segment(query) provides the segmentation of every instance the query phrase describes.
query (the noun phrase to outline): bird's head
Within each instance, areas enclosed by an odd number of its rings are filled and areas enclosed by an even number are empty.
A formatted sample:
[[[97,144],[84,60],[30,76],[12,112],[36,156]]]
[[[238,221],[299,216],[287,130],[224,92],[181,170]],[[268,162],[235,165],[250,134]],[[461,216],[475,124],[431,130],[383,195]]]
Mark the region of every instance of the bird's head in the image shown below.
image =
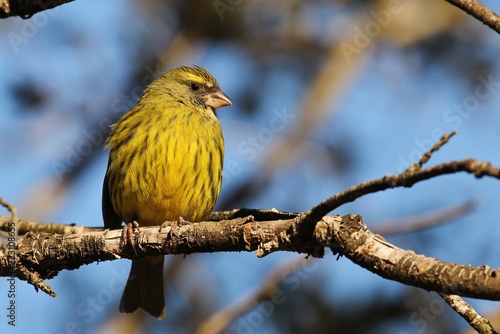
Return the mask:
[[[181,103],[190,105],[199,106],[206,108],[215,109],[231,105],[231,101],[227,96],[220,88],[215,78],[203,68],[197,66],[191,67],[183,66],[167,72],[149,86],[145,94],[149,95],[149,99],[153,94],[157,99],[169,98]]]

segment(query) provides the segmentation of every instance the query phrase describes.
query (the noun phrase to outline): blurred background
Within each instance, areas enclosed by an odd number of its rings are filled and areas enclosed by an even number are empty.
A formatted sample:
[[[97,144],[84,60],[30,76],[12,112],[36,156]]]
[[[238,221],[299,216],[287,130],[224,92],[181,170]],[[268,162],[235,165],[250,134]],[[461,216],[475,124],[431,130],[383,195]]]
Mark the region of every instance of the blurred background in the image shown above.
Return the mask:
[[[28,19],[12,18],[0,20],[0,196],[17,207],[21,219],[101,227],[101,190],[108,154],[103,148],[109,125],[132,106],[148,84],[163,72],[178,66],[196,64],[210,70],[234,104],[218,111],[226,142],[224,183],[215,211],[237,208],[268,208],[296,212],[307,210],[324,199],[360,182],[402,172],[447,131],[458,130],[459,134],[430,159],[429,165],[472,157],[500,167],[500,70],[497,59],[500,51],[499,34],[444,1],[421,0],[253,1],[224,0],[204,1],[74,1]],[[17,326],[11,329],[2,315],[1,333],[193,333],[214,314],[253,296],[270,276],[279,275],[283,267],[295,268],[303,256],[279,252],[258,260],[253,253],[217,253],[166,257],[167,317],[162,322],[139,313],[127,316],[116,312],[130,264],[124,260],[89,265],[74,271],[65,271],[48,282],[59,295],[53,299],[24,282],[17,282]],[[330,252],[322,259],[310,261],[280,279],[275,287],[280,298],[256,306],[229,326],[226,333],[315,333],[338,332],[361,333],[457,333],[469,327],[437,295],[383,279]],[[473,199],[477,205],[473,211],[436,228],[386,237],[400,247],[444,260],[466,264],[499,267],[499,181],[459,173],[420,183],[409,189],[397,189],[371,195],[339,208],[334,214],[357,213],[375,230],[381,226],[406,224],[404,218],[464,204]],[[498,311],[498,303],[467,299],[480,312],[490,316]],[[0,310],[7,308],[7,278],[0,279]],[[499,1],[483,0],[484,5],[499,13]]]

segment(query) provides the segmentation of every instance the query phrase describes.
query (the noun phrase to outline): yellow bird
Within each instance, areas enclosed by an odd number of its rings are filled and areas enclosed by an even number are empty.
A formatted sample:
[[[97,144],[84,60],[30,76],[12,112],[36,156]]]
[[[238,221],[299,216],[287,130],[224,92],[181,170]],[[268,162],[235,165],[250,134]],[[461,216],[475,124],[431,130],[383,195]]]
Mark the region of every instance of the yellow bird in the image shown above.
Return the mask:
[[[182,67],[165,73],[147,87],[135,106],[122,116],[113,126],[106,145],[110,150],[108,165],[103,186],[102,208],[105,228],[118,229],[123,223],[150,226],[160,225],[166,221],[176,221],[181,218],[194,222],[203,220],[211,211],[220,192],[224,151],[224,143],[222,131],[215,109],[231,105],[231,101],[221,90],[215,78],[202,67]],[[163,282],[163,255],[133,261],[128,280],[120,304],[120,311],[129,313],[141,308],[153,316],[162,319],[165,315],[165,308]]]

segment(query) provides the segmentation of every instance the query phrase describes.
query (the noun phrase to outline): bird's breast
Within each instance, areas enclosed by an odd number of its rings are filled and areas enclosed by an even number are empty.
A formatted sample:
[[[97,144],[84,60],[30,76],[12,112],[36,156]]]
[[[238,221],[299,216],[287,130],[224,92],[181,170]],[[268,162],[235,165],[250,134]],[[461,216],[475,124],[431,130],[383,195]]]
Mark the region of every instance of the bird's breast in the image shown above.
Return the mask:
[[[189,221],[200,221],[211,211],[219,194],[222,177],[224,146],[221,127],[217,119],[213,120],[193,117],[179,117],[175,122],[165,122],[161,124],[147,124],[136,128],[136,133],[128,146],[112,148],[111,157],[115,168],[109,168],[110,178],[110,192],[115,211],[125,221],[136,220],[143,225],[158,225],[167,220],[177,220],[180,216]]]

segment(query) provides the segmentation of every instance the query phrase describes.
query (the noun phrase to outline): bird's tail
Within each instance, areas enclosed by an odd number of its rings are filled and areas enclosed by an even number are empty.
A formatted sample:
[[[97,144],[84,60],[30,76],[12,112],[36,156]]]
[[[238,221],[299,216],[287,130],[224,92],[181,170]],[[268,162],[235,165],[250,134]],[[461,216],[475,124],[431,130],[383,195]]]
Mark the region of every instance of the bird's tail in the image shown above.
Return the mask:
[[[155,317],[161,319],[165,317],[166,313],[164,297],[163,266],[164,256],[156,256],[143,259],[133,260],[128,280],[121,299],[120,306],[120,312],[131,313],[140,308]]]

